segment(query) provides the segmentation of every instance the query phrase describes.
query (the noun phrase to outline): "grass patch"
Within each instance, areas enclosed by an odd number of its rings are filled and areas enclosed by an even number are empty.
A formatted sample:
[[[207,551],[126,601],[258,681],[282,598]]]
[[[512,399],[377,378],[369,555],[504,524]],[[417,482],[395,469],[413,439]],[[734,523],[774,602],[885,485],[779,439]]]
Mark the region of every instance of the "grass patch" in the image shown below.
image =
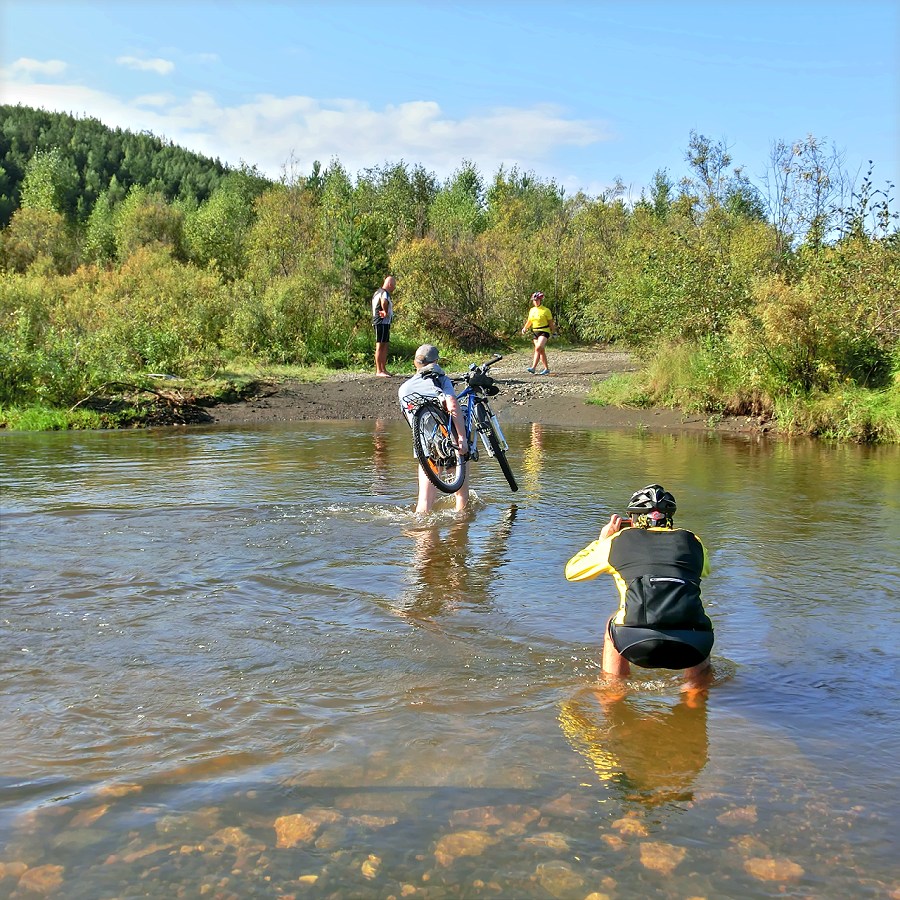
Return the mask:
[[[670,407],[703,414],[723,414],[739,402],[722,373],[706,351],[684,345],[671,348],[667,353],[655,356],[638,372],[615,374],[594,386],[588,396],[589,402],[626,408]]]
[[[88,409],[67,410],[50,408],[45,406],[36,405],[20,407],[0,407],[0,427],[12,431],[90,430],[120,427],[128,417],[120,414],[110,414]]]
[[[873,443],[900,443],[900,387],[896,384],[885,392],[850,386],[830,393],[804,397],[787,397],[776,400],[775,411],[779,427],[787,432],[811,435],[833,440]]]
[[[600,406],[611,406],[621,408],[646,408],[653,405],[651,398],[646,388],[644,373],[639,372],[633,373],[619,373],[611,375],[602,381],[594,384],[587,395],[587,402]]]
[[[895,375],[892,386],[885,390],[877,390],[851,385],[836,385],[833,389],[806,394],[798,391],[765,391],[742,384],[740,370],[707,349],[683,345],[653,359],[639,372],[614,375],[594,385],[587,397],[590,403],[627,408],[667,407],[704,414],[713,425],[724,416],[752,416],[774,421],[781,432],[863,443],[900,443],[900,374]]]

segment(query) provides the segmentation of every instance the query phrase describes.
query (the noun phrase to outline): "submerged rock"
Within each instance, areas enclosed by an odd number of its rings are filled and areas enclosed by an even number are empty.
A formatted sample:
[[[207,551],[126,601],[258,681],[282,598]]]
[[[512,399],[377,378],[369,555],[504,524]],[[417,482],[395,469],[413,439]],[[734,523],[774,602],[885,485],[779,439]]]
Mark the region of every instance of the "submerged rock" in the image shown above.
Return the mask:
[[[361,865],[361,873],[365,878],[370,880],[376,878],[380,869],[382,861],[376,854],[369,854],[367,858]]]
[[[0,881],[7,877],[11,877],[20,878],[24,872],[28,869],[28,864],[19,861],[5,863],[0,861]]]
[[[132,794],[141,792],[143,789],[142,785],[130,783],[120,783],[101,786],[96,792],[98,796],[104,797],[119,798]]]
[[[543,832],[526,837],[522,842],[524,845],[545,847],[556,852],[565,852],[569,850],[569,842],[565,835],[557,832]]]
[[[750,875],[759,880],[770,881],[786,881],[800,879],[806,872],[801,866],[786,858],[761,858],[755,857],[744,861],[744,868]]]
[[[568,863],[560,860],[555,860],[538,866],[535,873],[535,877],[539,884],[552,896],[560,899],[573,896],[574,892],[584,887],[584,878],[576,873]]]
[[[63,882],[64,867],[60,865],[46,864],[25,870],[18,881],[18,891],[47,895],[59,889]]]
[[[446,867],[452,864],[457,858],[465,856],[479,856],[489,847],[499,842],[499,839],[483,831],[467,830],[446,835],[439,840],[435,848],[435,858],[440,865]]]
[[[286,849],[312,842],[320,826],[319,823],[300,813],[279,817],[274,823],[274,828],[276,832],[276,847]]]
[[[109,804],[102,804],[102,805],[88,809],[83,810],[74,816],[70,823],[71,827],[86,827],[92,824],[106,813],[109,808]]]
[[[716,820],[720,823],[728,825],[735,824],[751,824],[756,822],[758,817],[756,805],[750,805],[745,807],[740,807],[729,810],[719,815]]]
[[[621,835],[632,836],[646,836],[650,833],[644,822],[639,819],[629,816],[627,816],[612,822],[612,827],[618,831]]]
[[[682,862],[686,855],[686,849],[662,842],[643,842],[640,846],[640,853],[641,863],[647,868],[665,875],[671,874],[678,865]]]

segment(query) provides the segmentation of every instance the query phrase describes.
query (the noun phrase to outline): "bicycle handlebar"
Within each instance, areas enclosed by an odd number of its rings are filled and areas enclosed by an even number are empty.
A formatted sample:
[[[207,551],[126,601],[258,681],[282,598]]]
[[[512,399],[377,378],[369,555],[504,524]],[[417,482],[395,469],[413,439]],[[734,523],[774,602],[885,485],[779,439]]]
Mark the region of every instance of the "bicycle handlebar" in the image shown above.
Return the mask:
[[[494,353],[491,359],[481,364],[479,368],[483,371],[485,371],[497,362],[503,359],[503,355]]]
[[[468,383],[471,376],[475,374],[486,374],[489,368],[499,361],[503,359],[503,355],[495,353],[492,357],[479,365],[474,363],[470,364],[468,371],[462,375],[456,378],[451,378],[451,382],[455,384],[464,382]]]

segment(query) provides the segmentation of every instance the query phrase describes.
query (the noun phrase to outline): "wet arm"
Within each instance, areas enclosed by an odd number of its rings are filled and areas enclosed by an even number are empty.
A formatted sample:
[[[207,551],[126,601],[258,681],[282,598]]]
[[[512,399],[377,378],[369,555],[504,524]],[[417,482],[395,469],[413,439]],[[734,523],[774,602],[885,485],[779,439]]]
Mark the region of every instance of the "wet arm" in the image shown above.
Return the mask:
[[[454,394],[447,393],[445,396],[445,404],[455,426],[459,440],[459,448],[464,454],[468,449],[466,438],[465,425],[459,404]]]

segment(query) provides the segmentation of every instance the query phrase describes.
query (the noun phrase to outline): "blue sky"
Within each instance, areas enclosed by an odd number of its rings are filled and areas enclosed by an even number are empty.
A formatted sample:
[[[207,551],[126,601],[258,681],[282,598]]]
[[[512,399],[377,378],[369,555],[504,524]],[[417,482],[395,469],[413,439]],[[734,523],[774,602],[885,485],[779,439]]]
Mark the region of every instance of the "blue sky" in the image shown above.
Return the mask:
[[[684,159],[691,130],[728,144],[735,163],[757,184],[765,175],[773,142],[816,137],[845,154],[845,168],[854,175],[874,160],[874,184],[900,183],[900,4],[896,0],[741,2],[528,2],[293,2],[226,0],[101,0],[0,0],[0,100],[99,118],[104,124],[153,133],[232,165],[247,162],[274,178],[290,167],[297,175],[337,157],[351,174],[387,162],[420,163],[444,180],[467,158],[489,179],[501,164],[536,173],[574,191],[598,194],[620,177],[635,198],[661,168],[676,180],[689,171]]]

